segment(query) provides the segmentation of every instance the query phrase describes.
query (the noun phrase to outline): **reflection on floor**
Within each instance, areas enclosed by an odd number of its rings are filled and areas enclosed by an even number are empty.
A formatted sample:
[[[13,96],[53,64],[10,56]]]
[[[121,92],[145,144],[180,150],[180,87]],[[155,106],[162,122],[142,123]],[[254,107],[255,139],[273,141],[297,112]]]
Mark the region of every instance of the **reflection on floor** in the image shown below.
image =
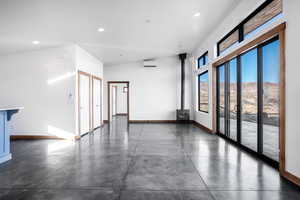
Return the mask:
[[[131,124],[127,126],[126,117],[118,117],[112,124],[83,137],[80,141],[72,142],[50,140],[34,141],[16,141],[12,143],[13,160],[5,164],[0,165],[0,199],[76,199],[119,199],[124,200],[128,199],[135,200],[145,199],[158,200],[174,199],[205,200],[263,200],[268,199],[285,200],[300,199],[300,190],[280,177],[277,171],[243,151],[238,149],[219,137],[206,133],[192,125],[168,124]]]

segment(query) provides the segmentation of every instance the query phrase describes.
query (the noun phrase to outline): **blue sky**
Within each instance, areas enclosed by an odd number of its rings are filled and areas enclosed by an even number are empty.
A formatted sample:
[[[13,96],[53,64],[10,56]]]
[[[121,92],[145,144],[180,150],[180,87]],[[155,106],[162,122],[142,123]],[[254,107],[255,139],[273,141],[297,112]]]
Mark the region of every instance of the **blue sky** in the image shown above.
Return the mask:
[[[263,47],[262,51],[263,53],[263,76],[264,82],[268,82],[277,83],[279,82],[279,41],[277,40]],[[257,49],[254,49],[241,56],[242,76],[242,81],[245,82],[256,82],[257,80]],[[230,61],[230,82],[236,82],[236,59],[234,59]],[[220,81],[224,81],[224,80],[221,74],[225,73],[224,72],[223,69],[220,69]]]

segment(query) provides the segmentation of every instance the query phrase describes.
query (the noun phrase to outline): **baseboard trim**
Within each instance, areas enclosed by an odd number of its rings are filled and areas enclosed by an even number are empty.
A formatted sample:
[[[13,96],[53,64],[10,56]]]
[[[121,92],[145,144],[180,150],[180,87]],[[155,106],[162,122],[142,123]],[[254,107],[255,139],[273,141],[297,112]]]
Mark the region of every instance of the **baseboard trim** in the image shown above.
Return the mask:
[[[178,121],[176,120],[129,120],[129,123],[178,123]]]
[[[127,113],[117,113],[116,116],[127,116]]]
[[[199,123],[193,120],[191,120],[191,123],[198,127],[199,128],[209,133],[214,134],[214,131]]]
[[[53,136],[37,135],[11,135],[10,138],[12,140],[34,140],[49,139],[54,139],[58,140],[57,139],[63,140],[66,138],[56,137],[58,136]],[[75,135],[74,138],[76,137]]]
[[[300,178],[294,175],[289,172],[287,172],[286,170],[282,172],[281,175],[288,180],[300,187]]]

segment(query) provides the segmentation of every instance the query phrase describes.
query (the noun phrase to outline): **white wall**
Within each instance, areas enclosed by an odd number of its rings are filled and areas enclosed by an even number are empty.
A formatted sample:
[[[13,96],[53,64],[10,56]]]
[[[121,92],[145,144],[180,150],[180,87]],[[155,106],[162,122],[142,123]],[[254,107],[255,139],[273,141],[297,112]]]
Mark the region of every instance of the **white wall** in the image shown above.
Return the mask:
[[[103,63],[98,59],[79,46],[75,44],[75,60],[76,70],[79,70],[85,72],[102,79],[102,92],[101,96],[102,98],[102,102],[103,102]],[[76,123],[76,134],[79,135],[78,126],[78,106],[77,97],[75,101],[75,113],[76,119],[75,117]],[[76,80],[76,87],[77,89],[78,87],[78,83]],[[79,95],[77,93],[78,90],[76,89],[76,97]],[[103,111],[104,107],[103,103],[102,104],[102,108],[101,110]],[[92,104],[92,99],[90,99],[91,101],[90,103]],[[103,120],[103,112],[102,113],[102,118]],[[92,119],[92,116],[89,117]],[[102,119],[102,123],[103,123],[103,121]]]
[[[285,21],[287,22],[286,37],[286,115],[286,170],[296,176],[300,178],[300,158],[297,152],[300,141],[300,128],[298,124],[299,119],[300,107],[297,105],[300,97],[300,92],[299,88],[300,82],[299,75],[300,71],[298,65],[299,55],[298,51],[300,42],[299,37],[300,31],[298,19],[300,18],[300,14],[297,9],[300,8],[300,1],[292,0],[283,0],[283,11],[284,15],[283,19],[269,27],[269,29],[276,25]],[[262,0],[255,0],[251,1],[243,0],[224,20],[201,44],[195,51],[193,51],[189,59],[191,72],[192,107],[194,111],[194,117],[196,121],[205,126],[212,129],[212,123],[211,106],[209,114],[203,113],[197,111],[197,89],[196,78],[198,74],[205,70],[209,70],[210,76],[210,104],[211,102],[212,87],[211,65],[215,60],[215,44],[254,10],[264,1]],[[209,65],[200,70],[196,70],[196,59],[208,50],[209,52],[209,58],[210,62]],[[241,45],[250,41],[245,40]]]
[[[300,92],[299,88],[300,84],[300,80],[299,76],[300,72],[299,63],[299,47],[300,41],[299,37],[300,33],[300,29],[299,24],[300,14],[299,10],[300,6],[300,1],[294,0],[284,0],[284,13],[286,17],[287,24],[286,35],[286,170],[296,176],[300,178],[300,157],[298,153],[300,141],[300,133],[299,118],[300,108],[299,106]]]
[[[192,76],[190,79],[191,81],[191,94],[192,107],[194,111],[193,114],[194,120],[203,125],[211,129],[212,129],[212,84],[212,74],[211,65],[215,59],[215,53],[216,49],[215,47],[217,42],[237,25],[254,10],[265,0],[254,0],[252,1],[242,0],[223,21],[215,29],[201,44],[198,48],[193,51],[189,59],[190,63],[190,67],[189,69]],[[197,75],[207,70],[209,71],[209,79],[210,85],[209,92],[209,101],[210,105],[209,109],[209,113],[205,113],[203,112],[197,111],[197,100],[198,102],[197,95],[198,97],[197,90]],[[208,50],[209,64],[206,66],[200,68],[202,69],[197,70],[197,58],[204,54]]]
[[[180,85],[180,61],[177,55],[172,57],[162,58],[156,60],[157,64],[157,68],[147,68],[143,67],[143,61],[110,66],[104,66],[105,87],[104,94],[104,99],[105,107],[104,111],[105,115],[104,118],[107,119],[107,81],[130,81],[130,120],[176,120],[176,110],[180,105],[180,95],[179,91]],[[187,97],[187,109],[190,105],[190,101]],[[189,97],[189,89],[185,96]],[[185,87],[189,88],[189,84]],[[191,81],[187,80],[188,84]]]
[[[75,130],[75,125],[74,121],[75,113],[74,107],[75,81],[74,47],[68,46],[69,47],[54,48],[10,55],[0,57],[0,91],[1,95],[0,102],[1,107],[10,105],[13,106],[24,106],[25,108],[13,117],[13,122],[12,135],[50,135],[57,134],[57,131],[53,132],[53,130],[59,130],[74,134]]]
[[[127,93],[125,93],[123,92],[123,88],[127,86],[126,84],[116,84],[117,90],[117,112],[115,113],[120,114],[128,113],[127,112]]]
[[[99,76],[97,77],[103,78],[103,63],[98,59],[92,55],[88,53],[88,52],[77,45],[75,46],[76,66],[77,69],[88,73],[92,75]]]
[[[11,106],[23,106],[26,108],[13,117],[12,135],[53,135],[61,137],[67,137],[78,134],[77,113],[77,75],[76,70],[84,71],[99,77],[103,77],[103,64],[97,59],[86,52],[86,51],[75,45],[70,46],[46,49],[22,53],[14,54],[0,57],[0,90],[1,94],[0,103],[0,107]]]

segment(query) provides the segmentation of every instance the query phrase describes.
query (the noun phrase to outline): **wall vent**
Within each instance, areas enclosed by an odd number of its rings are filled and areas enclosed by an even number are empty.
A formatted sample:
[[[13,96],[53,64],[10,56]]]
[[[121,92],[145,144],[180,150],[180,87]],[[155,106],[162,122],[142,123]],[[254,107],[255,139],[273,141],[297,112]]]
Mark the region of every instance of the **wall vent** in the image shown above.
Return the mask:
[[[153,67],[151,68],[156,67],[157,67],[157,63],[156,63],[155,59],[145,59],[144,62],[144,67]]]

